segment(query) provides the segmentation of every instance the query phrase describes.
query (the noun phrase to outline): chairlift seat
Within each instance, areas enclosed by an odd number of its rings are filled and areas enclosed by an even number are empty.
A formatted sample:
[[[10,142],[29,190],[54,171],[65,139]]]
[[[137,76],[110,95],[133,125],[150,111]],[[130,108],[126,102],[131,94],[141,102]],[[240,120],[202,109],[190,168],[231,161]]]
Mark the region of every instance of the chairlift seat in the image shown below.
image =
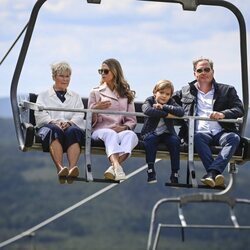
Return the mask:
[[[23,128],[25,131],[25,142],[26,150],[38,149],[42,150],[41,144],[41,140],[37,133],[37,129],[35,128],[36,124],[35,122],[34,111],[30,109],[29,112],[29,119],[28,123],[23,123]],[[246,161],[250,160],[250,142],[249,138],[242,137],[241,142],[237,150],[231,160],[232,161],[238,164],[242,164]],[[91,140],[91,149],[93,154],[105,154],[105,150],[104,143],[100,140]],[[170,155],[166,145],[161,142],[158,147],[157,157],[163,159],[169,159]],[[144,143],[140,140],[138,144],[134,149],[131,156],[138,157],[145,157],[145,152]],[[186,143],[182,143],[180,148],[181,160],[187,160],[188,154],[188,146]],[[218,155],[219,151],[221,150],[221,146],[212,146],[211,149],[214,156]],[[142,112],[142,102],[135,102],[135,112]],[[29,95],[29,101],[35,103],[37,98],[37,94],[31,93]],[[143,126],[144,121],[144,117],[137,117],[137,127]],[[88,98],[82,98],[83,103],[86,108],[88,104]],[[200,160],[197,154],[195,151],[194,158],[196,160]],[[140,138],[140,130],[136,129],[137,136]],[[84,145],[82,149],[84,150]]]

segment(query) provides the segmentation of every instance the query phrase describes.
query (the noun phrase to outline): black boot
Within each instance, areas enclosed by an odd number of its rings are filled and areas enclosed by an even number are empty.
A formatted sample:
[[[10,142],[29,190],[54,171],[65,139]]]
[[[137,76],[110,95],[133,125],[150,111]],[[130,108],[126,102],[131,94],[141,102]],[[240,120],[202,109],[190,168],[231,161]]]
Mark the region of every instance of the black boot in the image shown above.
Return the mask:
[[[171,183],[176,183],[177,185],[178,181],[178,178],[179,176],[177,172],[172,172],[170,178]]]
[[[148,164],[148,168],[147,172],[148,176],[148,181],[147,179],[148,183],[152,184],[150,183],[155,183],[157,182],[155,168],[154,170],[154,165],[150,164]]]

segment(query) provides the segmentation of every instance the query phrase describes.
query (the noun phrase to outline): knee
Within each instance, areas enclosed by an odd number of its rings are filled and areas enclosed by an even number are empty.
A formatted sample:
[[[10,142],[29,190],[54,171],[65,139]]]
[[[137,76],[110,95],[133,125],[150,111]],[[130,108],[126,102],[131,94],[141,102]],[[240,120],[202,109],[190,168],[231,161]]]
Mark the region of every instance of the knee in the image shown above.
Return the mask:
[[[203,134],[201,133],[196,133],[194,136],[194,142],[195,144],[200,143],[205,141],[205,138]]]
[[[179,137],[176,136],[172,138],[172,142],[175,146],[179,146],[181,142],[181,141]]]
[[[233,135],[232,133],[228,139],[228,142],[231,144],[237,145],[238,146],[240,142],[240,136],[237,134],[233,133]]]

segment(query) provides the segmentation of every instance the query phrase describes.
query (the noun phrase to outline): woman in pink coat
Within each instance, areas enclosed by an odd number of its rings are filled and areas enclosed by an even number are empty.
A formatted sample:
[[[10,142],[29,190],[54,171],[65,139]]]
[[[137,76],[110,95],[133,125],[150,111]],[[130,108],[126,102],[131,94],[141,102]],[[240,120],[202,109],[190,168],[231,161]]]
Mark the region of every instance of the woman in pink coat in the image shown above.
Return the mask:
[[[99,139],[103,141],[105,145],[107,156],[112,165],[104,172],[105,179],[120,180],[126,179],[126,176],[121,165],[120,164],[130,156],[131,152],[138,142],[137,136],[133,131],[136,125],[136,117],[134,116],[119,115],[95,113],[93,114],[92,137],[95,141]],[[118,111],[135,112],[134,102],[135,92],[131,90],[129,85],[124,78],[123,72],[120,63],[115,59],[107,59],[102,63],[101,67],[98,71],[101,76],[101,84],[97,87],[92,89],[88,102],[88,108],[93,109],[100,109],[114,111]]]

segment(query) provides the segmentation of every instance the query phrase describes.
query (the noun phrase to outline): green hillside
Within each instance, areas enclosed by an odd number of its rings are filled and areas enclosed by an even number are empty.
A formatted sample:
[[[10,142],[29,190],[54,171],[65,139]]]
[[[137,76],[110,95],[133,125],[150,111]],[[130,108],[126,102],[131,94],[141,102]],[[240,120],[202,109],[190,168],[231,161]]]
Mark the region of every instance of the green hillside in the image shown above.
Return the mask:
[[[169,161],[162,161],[157,164],[158,184],[148,185],[146,181],[146,173],[142,172],[93,200],[78,208],[36,232],[35,237],[24,238],[4,248],[12,250],[34,249],[39,250],[83,250],[135,250],[146,249],[151,213],[154,204],[160,199],[166,197],[176,197],[185,193],[198,192],[193,189],[181,189],[165,187],[164,183],[169,177]],[[40,152],[28,152],[24,153],[18,150],[12,119],[0,119],[0,161],[1,165],[0,198],[0,243],[38,224],[52,216],[73,205],[106,186],[108,184],[77,182],[71,185],[60,185],[56,177],[56,171],[48,154]],[[250,246],[249,231],[209,230],[199,229],[186,230],[185,242],[181,241],[180,231],[176,229],[163,231],[159,244],[159,249],[193,249],[245,249]],[[206,204],[199,205],[195,204],[188,207],[186,213],[188,222],[201,223],[229,223],[229,212],[223,204]],[[243,198],[249,198],[250,165],[240,166],[238,177],[237,196]],[[178,222],[176,205],[162,207],[159,219],[163,223]],[[108,160],[102,156],[93,156],[93,169],[95,177],[100,177],[108,166]],[[127,174],[146,164],[143,159],[134,159],[130,158],[124,166]],[[241,216],[240,224],[250,225],[249,207],[243,206],[236,210],[237,214]],[[185,183],[185,162],[182,162],[181,181]],[[203,175],[203,168],[197,163],[198,176]],[[80,160],[81,175],[83,171],[83,159]]]

